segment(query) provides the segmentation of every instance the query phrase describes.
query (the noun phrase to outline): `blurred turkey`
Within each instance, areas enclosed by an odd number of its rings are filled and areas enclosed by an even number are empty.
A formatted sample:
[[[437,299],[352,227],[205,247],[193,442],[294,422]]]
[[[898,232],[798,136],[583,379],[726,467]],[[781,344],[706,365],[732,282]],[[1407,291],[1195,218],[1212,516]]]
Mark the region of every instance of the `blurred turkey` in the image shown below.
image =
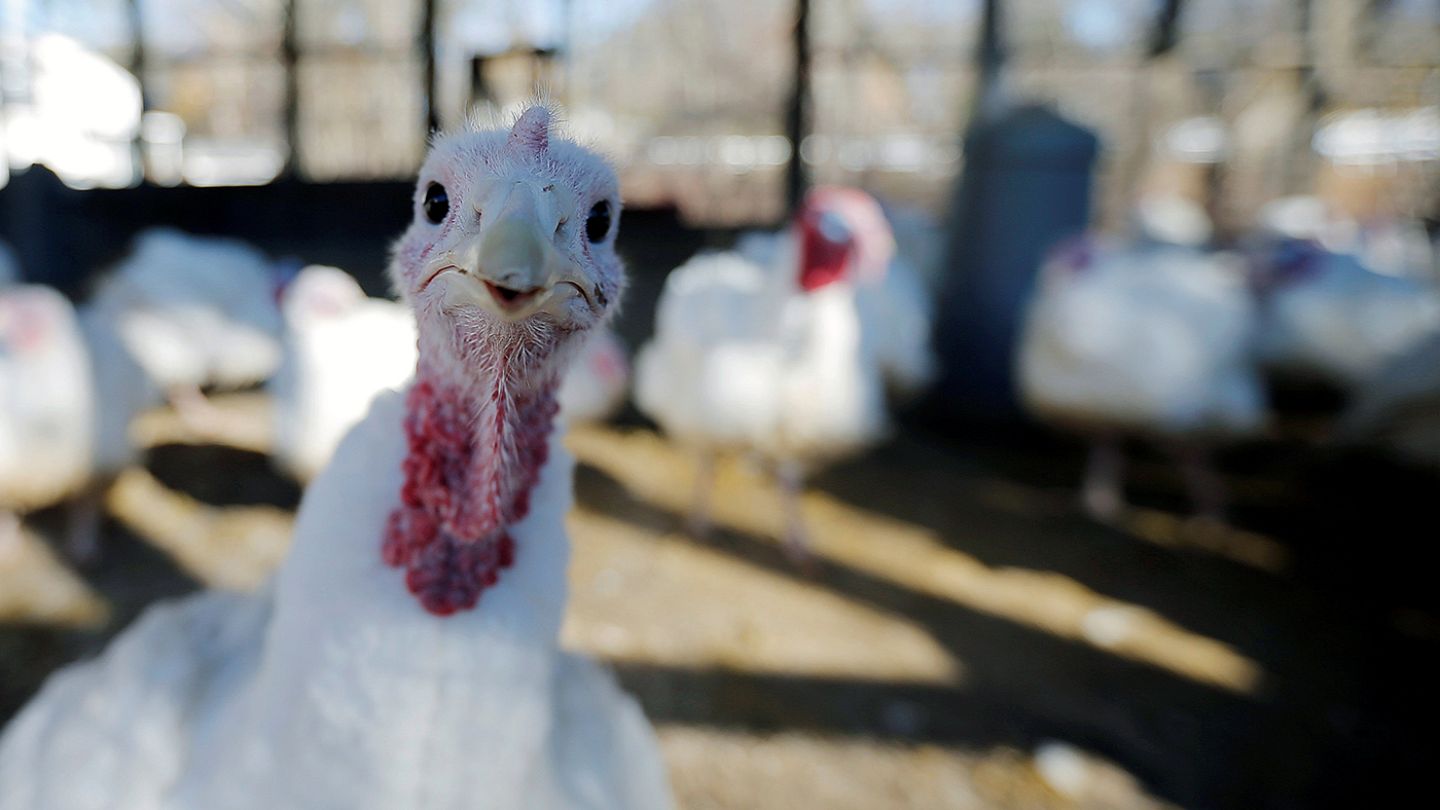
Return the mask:
[[[1282,239],[1262,244],[1256,251],[1254,277],[1261,303],[1261,355],[1267,368],[1282,379],[1321,382],[1350,394],[1388,362],[1440,329],[1440,290],[1433,281],[1375,273],[1354,255],[1331,252],[1310,240]]]
[[[204,418],[208,406],[200,393],[201,387],[238,388],[260,383],[271,376],[280,364],[282,321],[276,302],[287,276],[285,270],[252,246],[233,239],[189,235],[169,228],[155,228],[139,234],[129,255],[102,277],[82,316],[96,351],[100,374],[117,386],[134,387],[122,395],[127,402],[149,404],[158,389],[187,417]]]
[[[25,89],[24,101],[7,105],[5,113],[5,149],[11,166],[43,164],[74,188],[125,187],[136,181],[133,145],[140,129],[143,106],[139,82],[131,72],[102,52],[61,34],[37,32],[32,38],[25,37],[8,47],[19,48],[13,58],[20,58],[29,81],[17,77],[12,80]]]
[[[310,480],[325,466],[344,434],[366,414],[376,393],[400,386],[413,373],[416,361],[415,319],[409,308],[397,302],[367,297],[353,277],[338,268],[317,265],[304,268],[287,287],[281,303],[286,327],[282,363],[268,386],[274,400],[275,459],[282,468],[301,480]]]
[[[287,286],[282,298],[285,332],[282,363],[268,386],[274,400],[275,461],[283,470],[302,481],[309,481],[325,466],[344,434],[366,414],[373,398],[383,391],[399,387],[415,370],[416,338],[413,312],[401,302],[368,297],[351,275],[338,268],[315,265],[304,268]],[[558,395],[561,416],[571,424],[608,419],[623,403],[628,380],[628,360],[623,347],[608,328],[596,329],[565,374]]]
[[[1265,422],[1265,401],[1253,354],[1256,315],[1238,258],[1171,246],[1115,243],[1088,236],[1060,246],[1047,259],[1026,316],[1017,357],[1019,386],[1023,404],[1039,417],[1088,437],[1092,444],[1083,487],[1083,504],[1095,518],[1112,519],[1124,509],[1122,438],[1135,435],[1157,441],[1178,457],[1193,504],[1201,516],[1223,518],[1225,503],[1223,488],[1208,459],[1211,444],[1257,431]]]
[[[714,451],[751,451],[776,467],[788,516],[784,548],[797,562],[808,562],[805,533],[797,502],[804,471],[861,449],[885,436],[888,425],[885,391],[887,383],[904,394],[926,385],[932,372],[929,300],[912,269],[894,262],[895,242],[876,200],[854,189],[817,188],[808,195],[789,233],[746,236],[735,251],[699,255],[668,276],[658,306],[655,335],[637,356],[636,403],[674,439],[697,450],[702,456],[692,528],[704,532]]]
[[[937,261],[943,247],[941,235],[923,212],[901,211],[902,233],[896,234],[879,203],[858,190],[834,187],[817,189],[817,201],[833,194],[836,199],[855,194],[854,218],[864,222],[870,256],[863,259],[874,265],[849,280],[857,289],[856,301],[868,346],[881,370],[889,395],[903,402],[923,392],[933,380],[937,363],[930,341],[935,315],[935,302],[921,272],[926,266]],[[740,235],[732,253],[768,273],[792,279],[800,260],[795,242],[799,226],[779,231],[748,231]],[[882,262],[881,253],[890,257]]]
[[[558,395],[561,417],[569,424],[604,422],[614,417],[624,404],[630,376],[630,363],[628,353],[616,334],[607,327],[596,330],[580,350],[577,358],[564,375]]]
[[[51,288],[35,285],[0,287],[0,545],[17,540],[18,514],[65,501],[84,489],[90,479],[96,403],[91,381],[91,369],[83,337],[70,302]],[[93,544],[96,516],[80,511],[72,514],[70,546],[83,555]]]

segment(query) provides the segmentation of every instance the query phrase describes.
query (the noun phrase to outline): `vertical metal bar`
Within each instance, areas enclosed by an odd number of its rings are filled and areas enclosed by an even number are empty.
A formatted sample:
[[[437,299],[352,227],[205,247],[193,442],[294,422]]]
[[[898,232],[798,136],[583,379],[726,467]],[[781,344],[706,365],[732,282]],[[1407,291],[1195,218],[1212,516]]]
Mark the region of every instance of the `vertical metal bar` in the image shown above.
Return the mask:
[[[1314,23],[1314,0],[1299,0],[1297,11],[1297,33],[1300,39],[1300,56],[1297,68],[1297,82],[1302,104],[1301,113],[1292,133],[1292,143],[1283,167],[1284,172],[1282,193],[1289,194],[1297,193],[1308,188],[1315,169],[1315,157],[1311,143],[1320,115],[1328,101],[1328,95],[1317,65],[1316,33]]]
[[[145,149],[143,131],[144,115],[151,107],[150,95],[147,91],[147,57],[144,39],[144,21],[141,0],[128,0],[128,16],[132,37],[132,48],[129,69],[136,79],[139,87],[141,100],[141,115],[140,124],[132,138],[132,164],[137,173],[137,178],[142,184],[150,175]]]
[[[1157,15],[1155,24],[1152,30],[1149,44],[1147,50],[1146,57],[1152,60],[1166,54],[1175,47],[1178,41],[1178,24],[1182,10],[1182,0],[1163,0],[1162,7]]]
[[[808,114],[811,78],[811,55],[809,31],[810,0],[796,0],[796,18],[793,33],[794,66],[793,85],[786,113],[786,131],[792,146],[792,154],[787,168],[786,187],[788,210],[794,211],[802,200],[809,183],[809,178],[800,153],[801,144],[808,133]]]
[[[976,90],[972,103],[970,121],[972,125],[988,115],[996,112],[1001,99],[1001,86],[1000,79],[1006,56],[1004,44],[1002,3],[998,0],[985,0],[982,10],[982,17],[976,56],[977,64]]]
[[[1124,193],[1127,204],[1135,200],[1149,160],[1149,150],[1143,146],[1151,141],[1152,70],[1156,62],[1174,50],[1179,41],[1179,22],[1183,8],[1182,0],[1163,0],[1152,25],[1144,52],[1136,65],[1132,66],[1128,82],[1132,99],[1130,122],[1132,129],[1133,147],[1123,151],[1118,160],[1117,182]],[[1101,206],[1104,212],[1108,206]]]
[[[423,50],[424,68],[424,104],[426,132],[427,136],[440,128],[437,104],[437,80],[435,39],[437,0],[423,0],[419,47]]]
[[[298,66],[299,56],[297,0],[285,0],[281,49],[281,60],[284,72],[283,122],[288,153],[281,177],[289,179],[298,176],[301,160],[301,143],[299,117],[299,83]]]

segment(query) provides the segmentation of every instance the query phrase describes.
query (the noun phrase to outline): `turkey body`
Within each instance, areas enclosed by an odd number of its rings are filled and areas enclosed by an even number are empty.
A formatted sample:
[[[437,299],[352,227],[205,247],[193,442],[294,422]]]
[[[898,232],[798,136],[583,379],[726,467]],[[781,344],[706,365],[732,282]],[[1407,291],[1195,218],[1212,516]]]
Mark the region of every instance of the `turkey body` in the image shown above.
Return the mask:
[[[897,246],[910,246],[913,258],[901,250],[887,260],[883,272],[858,275],[847,280],[853,291],[853,299],[869,358],[879,367],[889,393],[902,400],[919,395],[933,381],[936,371],[936,361],[930,342],[934,326],[934,300],[916,262],[931,260],[941,238],[928,221],[913,215],[905,219],[908,239],[896,242]],[[794,275],[799,258],[793,230],[775,232],[749,231],[740,237],[731,256],[746,260],[759,272],[788,278]],[[784,287],[774,287],[767,294],[783,294]]]
[[[280,362],[282,321],[275,301],[279,278],[273,265],[261,252],[237,240],[195,236],[161,227],[140,234],[130,255],[104,277],[85,309],[97,336],[120,344],[152,383],[162,389],[213,385],[226,389],[259,383],[273,374]]]
[[[1303,263],[1290,277],[1271,286],[1263,295],[1261,353],[1266,366],[1285,377],[1314,379],[1351,392],[1389,361],[1440,330],[1440,290],[1430,281],[1384,275],[1372,271],[1354,256],[1312,249],[1296,261]]]
[[[1064,266],[1063,260],[1051,260],[1027,314],[1017,359],[1020,392],[1027,407],[1043,418],[1061,423],[1167,436],[1235,436],[1259,430],[1265,419],[1265,399],[1254,357],[1256,313],[1238,270],[1227,268],[1226,258],[1181,248],[1155,247],[1135,251],[1100,244],[1083,267]]]
[[[636,404],[679,442],[702,447],[751,450],[773,459],[824,460],[849,453],[883,436],[887,426],[883,378],[874,347],[865,340],[854,286],[842,280],[805,294],[794,289],[791,275],[772,271],[738,253],[701,254],[668,276],[658,309],[655,338],[637,355]]]
[[[383,563],[378,549],[388,514],[398,505],[405,443],[403,396],[383,393],[307,492],[297,517],[295,548],[268,589],[254,596],[207,594],[150,609],[99,658],[59,672],[0,737],[0,809],[224,810],[228,808],[646,808],[670,806],[656,743],[639,707],[599,668],[556,648],[564,605],[568,543],[564,527],[573,464],[555,435],[533,496],[535,508],[514,527],[516,563],[484,596],[478,609],[438,621],[399,586],[403,574]]]
[[[39,285],[20,285],[0,290],[0,510],[24,512],[57,503],[84,486],[92,469],[95,403],[89,358],[74,308],[59,292]]]

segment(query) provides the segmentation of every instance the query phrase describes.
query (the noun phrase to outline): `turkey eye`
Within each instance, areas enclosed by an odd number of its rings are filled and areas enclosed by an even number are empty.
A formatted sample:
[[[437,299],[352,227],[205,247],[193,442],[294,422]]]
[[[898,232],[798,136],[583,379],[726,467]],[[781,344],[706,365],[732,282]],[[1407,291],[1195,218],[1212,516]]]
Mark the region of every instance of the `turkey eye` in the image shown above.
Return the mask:
[[[595,204],[589,213],[586,223],[586,234],[589,241],[595,243],[602,241],[607,235],[610,229],[611,221],[610,207],[608,201],[602,201]]]
[[[444,220],[448,212],[449,206],[448,195],[444,187],[437,183],[432,183],[427,187],[423,201],[423,209],[427,219],[432,223],[439,224]]]

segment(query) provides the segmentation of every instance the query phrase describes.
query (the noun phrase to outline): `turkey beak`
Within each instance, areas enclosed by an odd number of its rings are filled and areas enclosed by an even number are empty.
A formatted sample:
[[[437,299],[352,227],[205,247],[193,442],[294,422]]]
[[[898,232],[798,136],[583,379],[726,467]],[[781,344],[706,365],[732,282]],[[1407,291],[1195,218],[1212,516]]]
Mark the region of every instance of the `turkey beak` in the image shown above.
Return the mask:
[[[476,272],[500,310],[510,312],[521,309],[553,283],[555,252],[549,242],[550,230],[546,229],[532,195],[522,187],[516,187],[509,196],[499,214],[483,229],[476,261]]]
[[[515,319],[527,317],[543,310],[562,315],[567,301],[577,292],[588,301],[576,264],[561,254],[555,244],[555,238],[562,224],[530,187],[517,184],[506,199],[499,214],[482,229],[475,264],[475,273],[486,289],[487,297],[497,314]]]

